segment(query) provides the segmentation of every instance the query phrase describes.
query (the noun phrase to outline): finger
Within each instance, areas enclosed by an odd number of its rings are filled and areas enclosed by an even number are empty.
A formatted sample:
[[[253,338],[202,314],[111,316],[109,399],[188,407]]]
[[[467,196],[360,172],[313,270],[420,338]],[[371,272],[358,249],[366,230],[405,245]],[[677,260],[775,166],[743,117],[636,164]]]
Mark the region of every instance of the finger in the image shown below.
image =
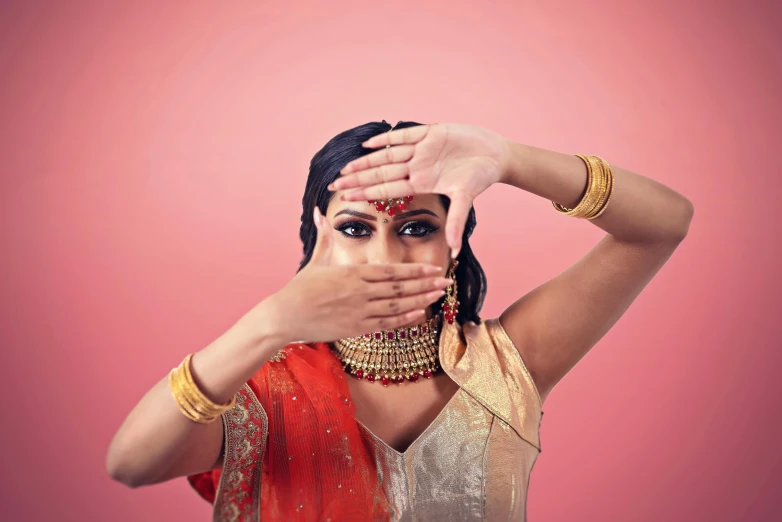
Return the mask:
[[[463,233],[464,229],[472,204],[471,199],[463,194],[459,193],[452,196],[446,220],[445,230],[446,234],[446,239],[451,249],[451,256],[455,259],[460,252]]]
[[[331,191],[344,190],[359,187],[365,187],[406,178],[409,174],[409,164],[406,162],[386,165],[358,172],[338,178],[326,188]]]
[[[317,228],[317,234],[316,243],[313,249],[313,253],[311,257],[310,263],[325,265],[329,265],[331,254],[333,247],[333,238],[331,232],[331,227],[326,217],[322,215],[317,205],[313,211],[313,219]]]
[[[375,148],[388,145],[409,144],[414,144],[424,138],[428,132],[430,125],[420,125],[417,126],[394,130],[377,135],[362,143],[362,146],[369,148]]]
[[[367,187],[352,189],[342,194],[341,199],[347,201],[361,201],[363,200],[372,201],[380,199],[396,198],[400,198],[417,193],[409,179],[402,179]]]
[[[445,288],[453,283],[452,279],[439,276],[418,279],[376,282],[369,284],[369,294],[370,299],[386,299],[392,297],[398,298],[412,295],[416,295],[430,291],[437,290]]]
[[[407,324],[425,315],[425,309],[420,309],[393,316],[388,316],[372,318],[368,318],[361,322],[364,331],[369,332],[398,328]]]
[[[413,157],[415,150],[414,145],[404,145],[404,146],[384,148],[370,154],[361,157],[346,164],[340,172],[340,174],[346,174],[363,170],[382,165],[403,162],[407,161]]]
[[[362,280],[370,282],[404,280],[429,277],[436,274],[443,274],[443,268],[424,263],[398,263],[396,264],[375,264],[359,265],[356,269],[358,275]]]
[[[397,298],[396,297],[369,301],[364,307],[364,311],[367,317],[372,317],[391,316],[426,307],[436,301],[445,294],[445,290],[434,290],[429,292],[412,296]]]

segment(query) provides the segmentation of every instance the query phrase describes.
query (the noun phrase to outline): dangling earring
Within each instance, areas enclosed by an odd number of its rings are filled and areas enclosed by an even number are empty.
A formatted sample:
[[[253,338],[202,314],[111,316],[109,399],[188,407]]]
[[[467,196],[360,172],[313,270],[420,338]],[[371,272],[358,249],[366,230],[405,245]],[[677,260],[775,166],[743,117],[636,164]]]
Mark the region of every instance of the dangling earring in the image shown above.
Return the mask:
[[[445,318],[449,324],[453,324],[454,320],[458,313],[459,309],[459,302],[457,299],[457,286],[455,274],[455,270],[458,265],[458,260],[454,260],[448,270],[447,277],[455,281],[446,290],[446,295],[445,300],[442,306],[443,313]]]

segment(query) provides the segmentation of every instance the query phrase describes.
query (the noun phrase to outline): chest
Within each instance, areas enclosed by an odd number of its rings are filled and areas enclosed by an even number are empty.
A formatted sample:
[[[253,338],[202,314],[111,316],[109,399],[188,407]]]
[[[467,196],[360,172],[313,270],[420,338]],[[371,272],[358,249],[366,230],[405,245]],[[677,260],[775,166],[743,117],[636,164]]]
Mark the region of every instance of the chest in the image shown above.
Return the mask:
[[[459,389],[432,422],[402,453],[396,450],[363,427],[362,433],[375,465],[380,483],[391,508],[391,522],[410,522],[420,520],[449,522],[453,520],[470,521],[509,520],[525,520],[524,506],[530,472],[538,450],[524,441],[503,421],[496,417],[482,404],[463,389]]]
[[[420,437],[445,409],[459,389],[458,385],[445,374],[442,373],[432,378],[385,387],[381,384],[354,379],[349,380],[351,396],[356,408],[355,417],[370,433],[397,452],[404,452],[414,441]]]

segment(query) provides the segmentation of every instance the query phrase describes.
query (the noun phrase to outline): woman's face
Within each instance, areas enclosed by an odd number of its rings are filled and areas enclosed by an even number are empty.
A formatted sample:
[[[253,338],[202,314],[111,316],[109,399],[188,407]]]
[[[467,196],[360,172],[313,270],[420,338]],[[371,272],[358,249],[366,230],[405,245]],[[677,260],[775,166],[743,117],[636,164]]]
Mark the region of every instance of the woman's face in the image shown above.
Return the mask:
[[[334,242],[331,259],[332,264],[346,264],[427,263],[442,267],[444,277],[450,265],[450,250],[445,238],[445,224],[446,212],[438,194],[417,194],[412,201],[406,203],[406,209],[391,216],[384,212],[379,212],[366,201],[344,201],[339,198],[345,191],[336,191],[324,213],[333,229]],[[431,317],[431,305],[427,310],[427,317]]]

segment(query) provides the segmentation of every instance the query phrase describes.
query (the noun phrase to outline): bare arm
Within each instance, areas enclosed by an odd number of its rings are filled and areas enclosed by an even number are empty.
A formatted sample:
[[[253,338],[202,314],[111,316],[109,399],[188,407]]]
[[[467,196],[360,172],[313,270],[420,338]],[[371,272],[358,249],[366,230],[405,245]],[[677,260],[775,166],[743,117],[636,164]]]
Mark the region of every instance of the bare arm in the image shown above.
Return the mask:
[[[221,465],[220,455],[223,439],[223,428],[220,420],[207,424],[200,424],[187,419],[180,411],[172,395],[165,377],[149,390],[124,421],[109,446],[106,463],[108,473],[113,478],[131,487],[153,484],[179,477],[214,469]],[[261,366],[286,344],[273,325],[278,322],[271,319],[272,306],[267,298],[255,307],[212,343],[194,355],[191,362],[193,375],[202,391],[215,403],[226,403]]]
[[[663,184],[615,165],[610,165],[615,177],[614,193],[604,213],[597,218],[588,222],[606,231],[606,236],[590,251],[567,270],[524,295],[501,314],[500,321],[518,348],[544,400],[552,389],[616,323],[671,256],[686,236],[694,213],[694,206],[687,198]],[[573,208],[586,191],[587,170],[582,160],[573,155],[512,143],[513,159],[503,182]]]

